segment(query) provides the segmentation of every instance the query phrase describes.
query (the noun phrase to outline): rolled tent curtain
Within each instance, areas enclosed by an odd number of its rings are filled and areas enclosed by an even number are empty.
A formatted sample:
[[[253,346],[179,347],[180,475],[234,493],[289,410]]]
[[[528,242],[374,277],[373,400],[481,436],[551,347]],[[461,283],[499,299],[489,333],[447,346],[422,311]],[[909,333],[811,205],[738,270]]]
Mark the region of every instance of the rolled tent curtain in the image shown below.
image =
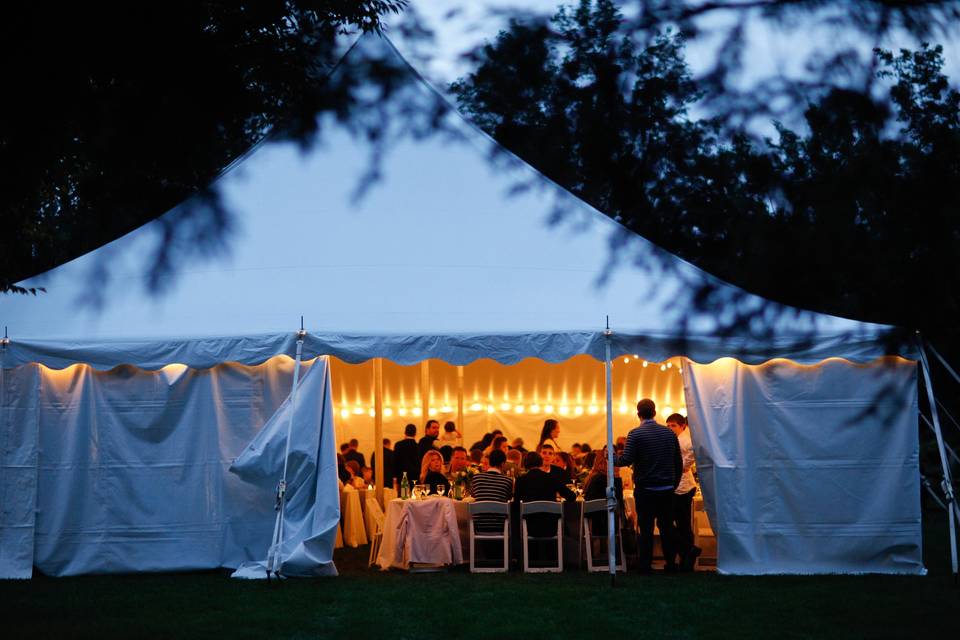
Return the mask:
[[[718,545],[718,571],[729,574],[887,573],[923,574],[917,422],[916,363],[891,357],[864,366],[833,358],[811,367],[780,360],[754,366],[726,358],[707,364],[687,363],[683,372],[688,416],[702,489]]]

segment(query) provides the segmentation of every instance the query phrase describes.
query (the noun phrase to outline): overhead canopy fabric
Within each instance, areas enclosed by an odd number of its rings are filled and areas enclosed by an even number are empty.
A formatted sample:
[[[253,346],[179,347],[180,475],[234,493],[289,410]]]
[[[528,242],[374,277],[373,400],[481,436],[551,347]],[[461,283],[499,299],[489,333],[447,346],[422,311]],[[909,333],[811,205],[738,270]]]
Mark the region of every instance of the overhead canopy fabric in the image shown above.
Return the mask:
[[[190,201],[136,231],[21,285],[46,287],[40,296],[4,296],[0,301],[0,324],[9,326],[12,341],[4,351],[3,367],[38,362],[57,369],[79,361],[103,370],[125,363],[152,370],[173,362],[204,368],[226,361],[253,365],[281,353],[292,355],[300,316],[308,322],[304,358],[327,353],[351,363],[381,356],[405,365],[431,357],[462,365],[483,357],[510,364],[531,356],[555,363],[583,353],[603,359],[603,319],[609,314],[614,330],[613,355],[638,353],[655,361],[681,354],[703,363],[725,355],[756,363],[778,356],[811,363],[832,355],[865,362],[887,353],[882,339],[890,328],[782,307],[725,284],[648,242],[551,183],[466,122],[380,37],[368,34],[346,56],[338,73],[373,60],[395,68],[403,79],[398,90],[382,104],[384,152],[378,164],[380,179],[370,183],[371,148],[335,122],[323,120],[319,142],[305,152],[295,143],[264,142],[217,180],[228,210],[235,214],[226,254],[179,265],[161,281],[162,294],[149,293],[144,256],[154,255],[161,237],[198,201]],[[404,135],[411,113],[431,114],[443,111],[438,132],[424,137]],[[715,304],[705,308],[697,302],[705,297]]]

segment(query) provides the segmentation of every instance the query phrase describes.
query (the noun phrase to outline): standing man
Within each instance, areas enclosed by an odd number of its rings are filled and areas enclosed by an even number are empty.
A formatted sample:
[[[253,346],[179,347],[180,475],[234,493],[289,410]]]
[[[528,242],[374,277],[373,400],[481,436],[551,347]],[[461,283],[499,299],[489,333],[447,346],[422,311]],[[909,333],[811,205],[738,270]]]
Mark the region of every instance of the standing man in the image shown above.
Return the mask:
[[[424,430],[424,435],[420,440],[418,444],[418,450],[419,458],[422,459],[426,452],[434,449],[435,445],[434,444],[439,435],[440,425],[438,421],[432,419],[427,421]]]
[[[638,548],[641,573],[649,573],[651,569],[654,521],[660,532],[666,571],[676,571],[676,551],[673,521],[673,495],[680,482],[683,466],[679,442],[676,435],[669,429],[655,421],[656,407],[654,401],[646,398],[638,402],[637,409],[641,424],[629,432],[622,455],[615,457],[614,466],[633,465],[633,477],[639,530],[638,535]]]
[[[383,467],[383,472],[385,480],[384,487],[391,487],[394,476],[394,452],[391,447],[391,440],[387,438],[383,438],[382,443]],[[371,466],[374,470],[375,475],[377,452],[374,452],[371,456]]]
[[[349,461],[353,460],[357,462],[361,469],[366,466],[365,457],[362,453],[358,451],[359,442],[355,437],[349,441],[347,450],[344,454],[345,460]]]
[[[674,522],[676,529],[676,550],[680,559],[680,569],[686,571],[692,571],[702,550],[693,544],[693,536],[691,515],[692,511],[692,502],[696,492],[696,485],[693,475],[692,468],[695,462],[691,438],[686,419],[682,414],[674,413],[667,418],[666,425],[677,436],[681,452],[683,464],[682,477],[673,497],[674,507]]]
[[[393,467],[395,483],[394,487],[399,491],[401,481],[405,471],[411,485],[418,482],[420,471],[420,458],[416,438],[416,426],[412,424],[407,424],[404,431],[405,437],[395,445],[393,455]]]

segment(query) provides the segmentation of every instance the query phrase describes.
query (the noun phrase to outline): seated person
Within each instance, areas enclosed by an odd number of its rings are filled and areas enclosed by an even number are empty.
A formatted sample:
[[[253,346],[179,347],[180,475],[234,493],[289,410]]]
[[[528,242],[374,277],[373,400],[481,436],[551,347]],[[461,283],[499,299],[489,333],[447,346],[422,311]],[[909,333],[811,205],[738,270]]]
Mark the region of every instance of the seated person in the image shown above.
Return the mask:
[[[568,500],[575,500],[576,496],[562,481],[559,477],[544,469],[544,459],[537,452],[529,452],[523,461],[528,472],[516,481],[515,497],[522,502],[545,501],[556,501],[558,494]],[[528,533],[532,536],[543,537],[555,535],[556,529],[556,516],[552,514],[532,514],[526,518]]]
[[[374,482],[373,472],[374,470],[370,467],[361,467],[361,476],[363,480],[364,486],[371,486]]]
[[[438,485],[443,485],[446,491],[449,487],[449,481],[442,472],[443,464],[443,459],[438,450],[428,450],[424,455],[421,464],[421,470],[418,482],[429,486],[429,494],[436,494]]]
[[[471,495],[478,501],[485,501],[508,502],[513,496],[513,481],[503,474],[502,470],[506,460],[506,455],[500,450],[493,450],[489,456],[489,466],[488,470],[475,476],[471,482]],[[505,516],[496,514],[478,514],[474,519],[476,532],[502,532]]]
[[[518,449],[510,449],[506,454],[506,462],[503,468],[503,472],[507,475],[515,478],[521,474],[523,455]]]
[[[556,481],[562,484],[566,484],[570,482],[570,475],[563,467],[559,466],[563,462],[558,460],[555,450],[553,446],[545,443],[541,445],[538,452],[543,459],[542,469],[554,477]]]
[[[584,501],[606,498],[608,460],[605,449],[599,454],[595,455],[592,469],[584,485]],[[606,535],[608,530],[608,519],[606,511],[590,514],[593,535]],[[619,468],[614,468],[614,485],[617,502],[617,514],[619,523],[623,521],[623,484],[619,474]]]

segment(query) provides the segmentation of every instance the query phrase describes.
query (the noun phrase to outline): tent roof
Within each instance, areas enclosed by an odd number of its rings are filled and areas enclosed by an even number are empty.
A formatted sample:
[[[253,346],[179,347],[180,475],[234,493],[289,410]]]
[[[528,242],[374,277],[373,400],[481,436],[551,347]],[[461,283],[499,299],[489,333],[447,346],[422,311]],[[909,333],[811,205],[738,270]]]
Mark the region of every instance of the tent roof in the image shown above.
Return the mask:
[[[637,352],[654,361],[681,354],[702,362],[729,355],[751,363],[781,356],[811,363],[832,356],[864,361],[886,354],[882,339],[890,327],[797,310],[766,301],[720,281],[636,235],[562,189],[507,152],[465,120],[407,64],[388,41],[369,33],[350,50],[341,65],[377,60],[401,71],[404,81],[391,100],[384,100],[383,140],[389,140],[378,163],[380,178],[370,183],[371,149],[345,126],[323,119],[319,142],[305,151],[294,143],[266,141],[256,147],[217,179],[226,206],[235,215],[227,253],[180,265],[163,283],[162,295],[148,291],[144,257],[153,254],[165,229],[197,201],[189,201],[120,239],[21,284],[47,288],[38,296],[6,296],[0,299],[0,323],[10,327],[11,342],[4,352],[4,367],[36,361],[57,368],[81,361],[103,369],[126,363],[152,369],[176,362],[202,368],[226,361],[254,364],[281,353],[291,354],[301,315],[306,321],[305,357],[327,353],[354,363],[378,356],[407,364],[433,357],[460,365],[485,356],[507,364],[532,356],[557,363],[581,352],[604,358],[604,318],[611,317],[613,355]],[[425,136],[409,135],[410,119],[428,117],[445,108],[439,132]],[[722,311],[698,308],[705,290]]]

